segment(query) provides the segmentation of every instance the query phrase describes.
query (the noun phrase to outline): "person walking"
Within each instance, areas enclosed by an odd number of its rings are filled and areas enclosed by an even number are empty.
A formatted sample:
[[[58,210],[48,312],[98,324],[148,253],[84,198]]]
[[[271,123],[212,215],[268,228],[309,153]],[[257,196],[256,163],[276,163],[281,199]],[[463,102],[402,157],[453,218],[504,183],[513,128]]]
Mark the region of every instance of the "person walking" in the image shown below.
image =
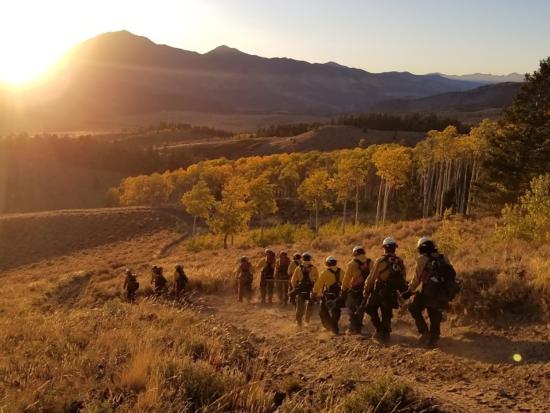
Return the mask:
[[[409,311],[414,320],[418,331],[420,335],[419,342],[432,348],[437,346],[441,333],[441,324],[443,317],[443,311],[447,309],[450,301],[460,292],[460,286],[456,278],[456,273],[448,258],[438,251],[434,242],[427,237],[421,237],[417,242],[418,255],[413,279],[409,284],[409,288],[402,296],[405,300],[414,295],[413,301],[409,306]],[[423,315],[425,309],[430,322],[429,327]]]
[[[376,260],[370,273],[366,281],[364,290],[365,310],[369,315],[376,332],[374,338],[384,342],[388,342],[390,338],[391,328],[391,321],[394,308],[399,308],[399,303],[398,294],[405,292],[408,288],[406,280],[406,272],[404,263],[402,259],[396,255],[397,244],[393,237],[388,237],[383,240],[382,247],[384,251],[383,255]]]
[[[349,331],[350,334],[360,334],[362,331],[364,312],[362,305],[363,301],[363,291],[365,281],[370,271],[371,260],[366,257],[364,248],[361,246],[355,246],[352,252],[352,260],[348,262],[342,284],[342,292],[345,305],[348,309],[350,322]]]
[[[298,326],[302,327],[304,321],[309,324],[314,304],[312,294],[313,287],[319,276],[317,268],[312,263],[312,255],[306,252],[302,256],[302,262],[295,270],[291,279],[292,294],[295,298],[296,306],[296,321]]]
[[[316,298],[320,298],[321,302],[319,315],[322,323],[325,329],[337,334],[339,333],[339,327],[338,325],[341,314],[341,309],[339,303],[339,299],[344,272],[341,268],[337,266],[337,261],[335,257],[329,255],[325,261],[326,269],[320,275],[313,287],[313,293]]]

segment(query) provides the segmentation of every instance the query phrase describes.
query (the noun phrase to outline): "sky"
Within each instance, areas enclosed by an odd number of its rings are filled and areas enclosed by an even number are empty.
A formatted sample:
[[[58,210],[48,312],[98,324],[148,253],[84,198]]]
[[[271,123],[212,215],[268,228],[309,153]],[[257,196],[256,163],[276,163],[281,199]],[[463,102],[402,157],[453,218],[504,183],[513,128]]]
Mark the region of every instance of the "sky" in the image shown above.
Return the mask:
[[[330,61],[375,72],[390,71],[407,71],[419,74],[438,72],[449,74],[463,74],[479,72],[496,74],[523,73],[534,70],[541,59],[550,55],[550,1],[538,0],[417,0],[154,0],[0,0],[0,81],[16,83],[29,81],[38,76],[59,59],[68,48],[102,32],[124,30],[147,37],[156,42],[203,53],[224,43],[248,53],[269,57],[287,57],[319,63]]]

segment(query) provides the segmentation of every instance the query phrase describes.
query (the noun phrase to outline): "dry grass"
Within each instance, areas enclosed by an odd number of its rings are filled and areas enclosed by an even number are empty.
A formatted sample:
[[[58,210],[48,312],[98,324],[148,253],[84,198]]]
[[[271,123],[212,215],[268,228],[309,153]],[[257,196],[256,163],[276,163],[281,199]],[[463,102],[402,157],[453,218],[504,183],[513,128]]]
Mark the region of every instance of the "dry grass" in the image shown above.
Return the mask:
[[[67,411],[107,412],[111,411],[132,412],[215,412],[230,411],[265,412],[272,410],[275,393],[265,382],[266,373],[253,349],[243,343],[233,329],[210,318],[200,317],[191,309],[169,300],[154,301],[146,296],[150,264],[156,263],[164,266],[170,279],[172,265],[183,262],[194,286],[204,292],[230,292],[233,285],[232,273],[240,255],[249,255],[254,262],[262,257],[263,248],[241,246],[225,250],[206,250],[191,254],[185,245],[176,246],[167,258],[157,258],[158,249],[173,233],[165,231],[155,234],[50,259],[2,273],[0,317],[0,412],[50,412]],[[490,322],[514,319],[529,321],[541,316],[549,306],[550,276],[550,247],[519,242],[503,243],[492,237],[495,219],[468,220],[454,218],[446,224],[436,220],[423,220],[391,224],[383,228],[363,227],[342,236],[328,231],[321,237],[271,245],[276,250],[311,251],[318,266],[327,254],[336,255],[342,265],[348,260],[352,245],[363,244],[372,258],[381,253],[380,244],[385,235],[393,235],[400,245],[399,252],[412,272],[417,236],[432,235],[441,240],[443,252],[452,247],[450,255],[464,283],[464,291],[453,305],[454,315]],[[291,378],[281,385],[287,396],[279,412],[324,411],[374,411],[373,400],[390,400],[384,395],[389,388],[393,400],[403,400],[400,386],[380,382],[358,389],[347,398],[341,388],[327,385],[318,388],[314,397],[308,397]],[[142,289],[135,306],[120,300],[123,270],[128,265],[137,271]],[[370,410],[354,410],[357,405],[370,406]]]

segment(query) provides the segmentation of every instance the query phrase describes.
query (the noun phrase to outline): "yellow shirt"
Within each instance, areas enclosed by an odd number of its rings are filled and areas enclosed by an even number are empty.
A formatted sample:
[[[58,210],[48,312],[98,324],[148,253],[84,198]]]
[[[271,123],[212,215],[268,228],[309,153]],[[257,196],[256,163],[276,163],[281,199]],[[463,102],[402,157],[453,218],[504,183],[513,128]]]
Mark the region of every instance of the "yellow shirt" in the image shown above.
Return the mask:
[[[294,273],[295,269],[301,264],[301,261],[297,261],[293,259],[290,263],[288,269],[288,275],[291,277]]]
[[[315,283],[319,277],[318,269],[309,262],[303,262],[302,265],[307,268],[310,268],[309,277],[312,283]],[[291,281],[291,286],[294,288],[302,281],[303,277],[301,266],[298,266],[295,270],[292,276]]]
[[[314,285],[313,290],[314,295],[320,295],[328,288],[337,282],[336,276],[335,272],[339,271],[339,281],[342,282],[343,271],[339,267],[335,266],[331,266],[326,269],[322,272],[317,280]]]
[[[360,284],[364,281],[363,276],[359,267],[358,263],[355,261],[356,259],[363,263],[367,262],[367,257],[364,255],[360,255],[348,262],[345,273],[342,283],[342,289],[345,290],[351,289],[350,288],[355,285]]]
[[[404,264],[402,259],[398,257],[394,254],[388,254],[378,258],[375,262],[373,268],[370,273],[366,281],[364,291],[364,295],[366,296],[371,293],[374,288],[376,280],[387,281],[390,275],[391,271],[391,264],[387,257],[394,257],[398,261],[397,264],[401,266],[401,268],[405,269]]]

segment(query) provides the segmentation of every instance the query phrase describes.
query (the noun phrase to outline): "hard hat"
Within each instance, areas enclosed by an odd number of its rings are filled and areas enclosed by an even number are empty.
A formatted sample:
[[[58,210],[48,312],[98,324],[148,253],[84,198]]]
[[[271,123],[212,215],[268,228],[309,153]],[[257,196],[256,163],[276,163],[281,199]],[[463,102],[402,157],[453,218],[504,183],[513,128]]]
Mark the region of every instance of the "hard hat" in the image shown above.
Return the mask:
[[[337,259],[333,256],[328,256],[325,261],[326,264],[329,265],[336,265],[337,261]]]
[[[270,249],[265,249],[265,251],[264,251],[266,255],[270,255],[275,253]]]
[[[312,257],[310,253],[308,252],[304,252],[302,255],[302,259],[305,261],[311,261]]]
[[[241,262],[247,261],[248,259],[248,257],[246,256],[241,256],[240,259]]]
[[[364,247],[360,246],[355,246],[353,249],[353,254],[356,255],[360,255],[365,253]]]
[[[422,236],[418,241],[417,244],[417,248],[421,247],[421,246],[430,242],[434,243],[433,242],[430,238],[426,236]]]
[[[302,256],[301,253],[296,252],[296,253],[293,254],[293,259],[301,259]]]
[[[385,246],[389,245],[393,245],[397,246],[397,244],[394,238],[392,237],[386,237],[383,241],[382,245]]]
[[[177,269],[181,269],[183,268],[183,264],[179,263],[175,265],[176,270]]]
[[[125,271],[126,274],[129,275],[127,274],[132,274],[132,272],[130,268],[126,268]]]

